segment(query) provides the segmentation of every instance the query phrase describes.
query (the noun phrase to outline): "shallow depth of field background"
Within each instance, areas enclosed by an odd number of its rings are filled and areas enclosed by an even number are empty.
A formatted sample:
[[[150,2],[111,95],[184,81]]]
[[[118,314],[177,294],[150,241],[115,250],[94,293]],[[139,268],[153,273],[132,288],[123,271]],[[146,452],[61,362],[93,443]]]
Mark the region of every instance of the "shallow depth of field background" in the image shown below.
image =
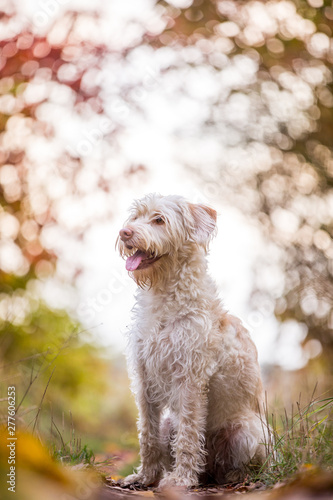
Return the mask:
[[[17,388],[19,408],[17,417],[20,428],[35,432],[45,444],[57,448],[74,434],[96,452],[118,457],[120,474],[130,471],[137,458],[136,409],[130,392],[123,353],[135,288],[113,246],[131,200],[147,193],[181,194],[193,202],[204,202],[219,210],[218,235],[211,245],[209,265],[227,309],[241,317],[257,345],[270,406],[289,409],[294,402],[314,394],[328,397],[332,386],[333,362],[333,242],[333,155],[332,34],[333,6],[324,0],[219,1],[209,0],[31,1],[0,1],[0,362],[1,398],[5,398],[9,379]]]

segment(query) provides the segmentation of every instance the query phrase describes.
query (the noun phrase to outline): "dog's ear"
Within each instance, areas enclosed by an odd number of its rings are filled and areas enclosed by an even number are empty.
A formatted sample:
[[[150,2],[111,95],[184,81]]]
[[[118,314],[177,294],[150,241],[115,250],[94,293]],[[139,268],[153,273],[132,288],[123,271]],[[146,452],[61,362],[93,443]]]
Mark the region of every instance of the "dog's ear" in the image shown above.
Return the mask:
[[[213,209],[207,206],[199,204],[193,204],[189,203],[189,208],[194,221],[194,233],[193,238],[197,243],[205,245],[216,228],[217,212]]]

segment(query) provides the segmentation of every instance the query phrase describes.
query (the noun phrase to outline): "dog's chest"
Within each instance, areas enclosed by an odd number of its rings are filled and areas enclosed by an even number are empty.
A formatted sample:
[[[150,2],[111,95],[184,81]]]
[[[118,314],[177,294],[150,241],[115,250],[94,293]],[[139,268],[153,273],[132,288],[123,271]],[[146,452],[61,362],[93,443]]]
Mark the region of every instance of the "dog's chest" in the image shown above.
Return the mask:
[[[138,299],[138,306],[132,340],[132,356],[138,360],[143,370],[141,375],[145,378],[144,384],[148,386],[154,400],[168,400],[178,391],[181,384],[194,377],[205,378],[212,364],[209,339],[212,326],[209,311],[204,309],[198,302],[194,307],[193,301],[180,304],[175,296],[173,301],[166,295],[164,300],[152,300],[148,295]]]
[[[138,354],[144,367],[145,377],[149,380],[151,387],[155,387],[155,391],[161,390],[164,394],[170,391],[175,384],[183,377],[187,367],[184,364],[186,356],[186,346],[180,346],[180,340],[177,336],[177,328],[173,329],[169,327],[164,327],[163,324],[152,330],[142,338],[137,341]]]
[[[183,323],[174,318],[172,322],[166,322],[162,316],[153,315],[144,322],[136,333],[136,340],[133,346],[135,354],[138,358],[143,369],[143,375],[148,386],[151,396],[155,400],[164,401],[169,399],[180,384],[188,375],[192,349],[190,339],[186,338]]]

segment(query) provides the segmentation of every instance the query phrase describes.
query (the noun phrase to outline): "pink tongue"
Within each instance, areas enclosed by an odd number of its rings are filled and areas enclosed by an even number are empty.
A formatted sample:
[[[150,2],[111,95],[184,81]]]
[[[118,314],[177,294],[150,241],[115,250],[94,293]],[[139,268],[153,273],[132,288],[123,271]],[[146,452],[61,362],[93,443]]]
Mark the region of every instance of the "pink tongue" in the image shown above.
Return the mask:
[[[147,255],[143,252],[139,250],[137,250],[134,255],[127,258],[126,263],[126,270],[128,271],[132,271],[136,270],[139,266],[143,259],[147,258]]]

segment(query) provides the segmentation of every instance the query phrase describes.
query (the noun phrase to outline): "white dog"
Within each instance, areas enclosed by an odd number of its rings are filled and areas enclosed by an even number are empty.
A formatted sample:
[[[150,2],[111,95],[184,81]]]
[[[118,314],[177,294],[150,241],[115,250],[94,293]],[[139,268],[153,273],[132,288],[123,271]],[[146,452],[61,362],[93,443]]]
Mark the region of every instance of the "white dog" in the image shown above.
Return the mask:
[[[227,313],[220,302],[215,284],[207,271],[206,252],[216,226],[216,211],[206,206],[189,203],[180,196],[162,196],[153,194],[134,202],[130,215],[119,235],[118,245],[121,255],[127,258],[126,268],[139,286],[134,309],[135,322],[130,332],[128,361],[138,408],[141,464],[137,474],[130,475],[123,481],[124,485],[135,483],[150,485],[159,484],[159,488],[177,486],[192,487],[204,479],[222,483],[242,480],[249,462],[261,464],[264,456],[263,433],[257,406],[262,403],[262,385],[256,349],[248,333],[239,320]]]

